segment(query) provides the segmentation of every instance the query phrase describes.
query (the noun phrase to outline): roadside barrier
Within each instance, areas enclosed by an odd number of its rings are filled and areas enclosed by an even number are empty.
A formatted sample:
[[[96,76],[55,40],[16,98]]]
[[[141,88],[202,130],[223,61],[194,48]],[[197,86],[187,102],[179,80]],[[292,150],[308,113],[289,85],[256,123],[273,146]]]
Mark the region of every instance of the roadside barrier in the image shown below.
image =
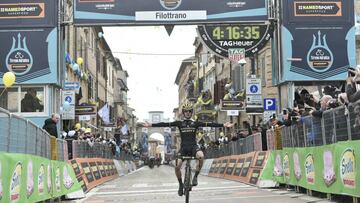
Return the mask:
[[[65,162],[50,160],[46,158],[27,154],[13,153],[0,153],[0,197],[0,202],[37,202],[58,197],[81,189],[80,185],[76,179],[75,175],[70,165]]]
[[[356,156],[360,148],[360,140],[356,141],[345,141],[334,144],[314,147],[292,148],[285,148],[281,150],[272,151],[260,179],[263,180],[272,180],[284,184],[302,187],[311,191],[315,191],[330,194],[348,195],[354,197],[360,197],[360,174],[359,170],[360,166],[360,157]]]
[[[226,143],[222,143],[219,147],[211,148],[206,149],[205,157],[206,159],[213,158],[217,158],[226,156],[244,154],[255,151],[261,151],[262,149],[262,144],[261,133],[257,133],[255,134],[247,136],[249,137],[239,139],[236,141],[230,141]]]
[[[109,159],[97,158],[76,158],[68,161],[71,165],[73,169],[77,179],[81,186],[84,192],[87,192],[98,185],[118,177],[118,173],[114,164],[113,160]]]
[[[213,177],[222,178],[241,182],[254,185],[259,185],[259,178],[266,163],[267,159],[269,155],[269,152],[263,151],[258,151],[256,152],[251,152],[246,154],[227,156],[215,159],[209,159],[205,160],[204,168],[205,167],[203,175],[206,175],[206,171],[208,171],[208,176]]]
[[[341,141],[354,140],[360,140],[360,112],[355,112],[355,107],[360,105],[360,102],[349,104],[348,113],[343,106],[324,111],[321,118],[310,116],[303,117],[299,119],[291,126],[282,126],[278,128],[270,129],[267,132],[267,150],[282,149],[282,147],[306,147],[319,146],[331,144]]]
[[[72,146],[73,158],[101,158],[112,159],[113,155],[110,147],[106,144],[105,144],[98,142],[93,142],[91,147],[88,142],[83,140],[75,140],[73,141],[72,142]]]
[[[51,136],[45,131],[29,120],[26,119],[11,113],[3,108],[0,108],[0,146],[0,152],[29,154],[39,156],[46,158],[51,159],[50,138]]]

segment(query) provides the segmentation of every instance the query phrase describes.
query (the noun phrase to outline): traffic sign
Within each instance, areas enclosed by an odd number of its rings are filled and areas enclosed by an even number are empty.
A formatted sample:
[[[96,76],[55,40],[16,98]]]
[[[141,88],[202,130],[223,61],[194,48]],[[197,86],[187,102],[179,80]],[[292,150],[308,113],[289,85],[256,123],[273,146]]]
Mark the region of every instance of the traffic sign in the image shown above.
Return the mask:
[[[79,120],[82,121],[90,121],[91,120],[91,116],[89,115],[79,115]]]
[[[263,114],[263,120],[264,122],[268,122],[271,118],[271,117],[274,116],[272,115],[277,113],[275,111],[264,111]]]
[[[62,114],[62,119],[65,120],[71,120],[75,119],[75,91],[73,90],[63,90],[62,93],[62,103],[68,102],[70,106],[70,108],[68,109],[63,109]]]
[[[70,96],[66,96],[65,98],[65,102],[66,101],[70,103],[72,102],[72,97]]]
[[[259,78],[247,78],[246,81],[247,85],[246,83],[246,94],[249,95],[257,94],[261,94],[261,79]]]
[[[64,89],[79,89],[80,87],[80,82],[65,82],[64,85]]]
[[[264,101],[264,110],[267,111],[276,111],[276,99],[274,98],[265,98]]]
[[[227,110],[227,116],[239,116],[239,111],[237,110]]]
[[[251,85],[250,88],[250,92],[254,94],[256,94],[258,92],[258,88],[257,85]]]

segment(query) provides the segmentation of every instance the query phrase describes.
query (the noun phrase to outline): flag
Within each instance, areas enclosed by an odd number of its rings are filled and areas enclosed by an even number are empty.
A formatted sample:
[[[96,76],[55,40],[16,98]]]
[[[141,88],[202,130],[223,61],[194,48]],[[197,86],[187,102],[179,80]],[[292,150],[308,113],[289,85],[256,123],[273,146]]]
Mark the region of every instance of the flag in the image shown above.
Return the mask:
[[[110,122],[109,113],[109,109],[108,104],[105,104],[98,112],[98,114],[104,122],[105,124],[109,124]]]
[[[123,135],[127,135],[128,133],[128,127],[126,123],[121,129],[121,131]]]

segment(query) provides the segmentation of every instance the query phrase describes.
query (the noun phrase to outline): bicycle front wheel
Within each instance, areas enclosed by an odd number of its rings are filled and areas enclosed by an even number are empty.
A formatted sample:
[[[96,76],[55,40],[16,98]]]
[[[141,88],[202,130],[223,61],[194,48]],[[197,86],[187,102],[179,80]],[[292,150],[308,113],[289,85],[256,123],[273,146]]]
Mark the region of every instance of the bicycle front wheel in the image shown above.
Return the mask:
[[[191,171],[190,167],[186,167],[185,170],[185,176],[184,185],[185,201],[187,203],[189,203],[189,199],[191,187]]]

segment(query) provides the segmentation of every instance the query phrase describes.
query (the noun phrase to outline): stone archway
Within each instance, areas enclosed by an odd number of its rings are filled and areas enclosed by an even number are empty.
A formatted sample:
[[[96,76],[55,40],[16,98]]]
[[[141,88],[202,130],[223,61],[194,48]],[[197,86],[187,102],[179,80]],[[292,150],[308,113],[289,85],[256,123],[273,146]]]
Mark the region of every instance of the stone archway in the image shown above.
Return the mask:
[[[164,147],[164,141],[165,139],[163,134],[158,132],[153,132],[149,137],[149,154],[150,156],[155,155],[155,157],[159,156],[160,154],[161,160],[164,160],[165,156]]]
[[[137,137],[136,139],[139,146],[143,146],[146,147],[146,150],[142,150],[142,155],[144,158],[150,156],[149,152],[150,138],[155,136],[162,140],[162,144],[161,142],[162,147],[161,152],[162,159],[163,159],[165,163],[169,163],[173,158],[175,149],[173,149],[174,142],[172,136],[173,136],[170,128],[159,128],[155,127],[149,128],[137,127]]]

